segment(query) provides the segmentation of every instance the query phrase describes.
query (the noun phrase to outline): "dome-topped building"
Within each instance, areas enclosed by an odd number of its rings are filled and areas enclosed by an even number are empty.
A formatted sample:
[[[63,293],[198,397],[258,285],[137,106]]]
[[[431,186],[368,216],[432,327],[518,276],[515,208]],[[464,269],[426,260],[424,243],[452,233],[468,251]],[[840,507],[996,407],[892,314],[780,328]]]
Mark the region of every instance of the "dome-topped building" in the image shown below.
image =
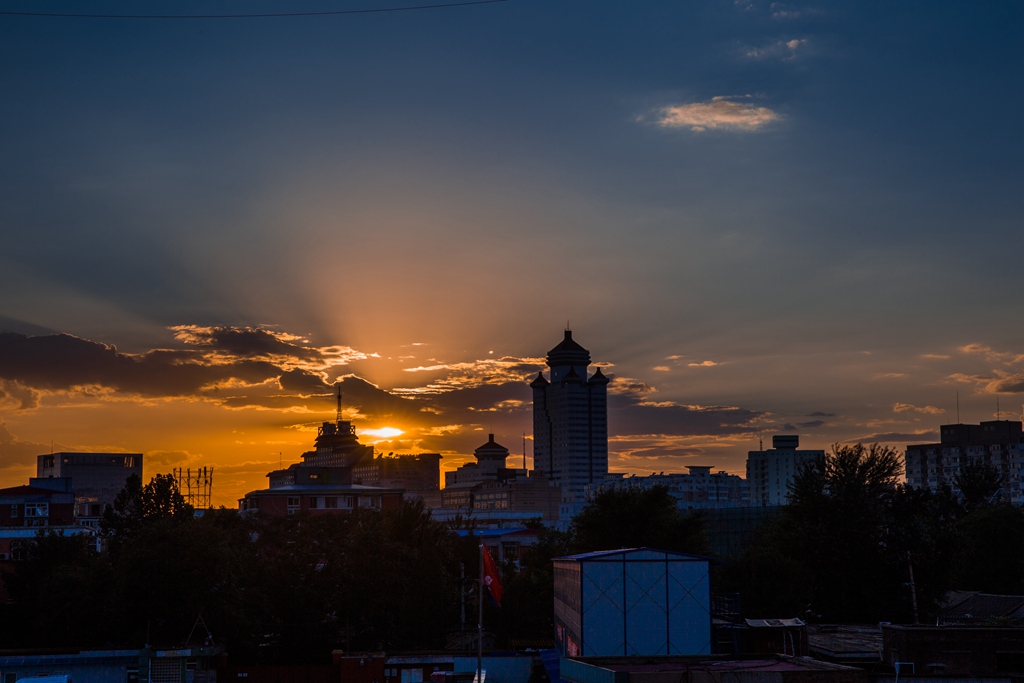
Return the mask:
[[[562,488],[563,502],[580,505],[584,502],[584,486],[605,480],[608,472],[607,437],[607,379],[598,367],[592,376],[587,374],[591,361],[590,352],[574,340],[570,330],[565,330],[563,341],[548,352],[547,364],[550,369],[550,381],[541,373],[530,383],[534,396],[534,465],[536,472]]]

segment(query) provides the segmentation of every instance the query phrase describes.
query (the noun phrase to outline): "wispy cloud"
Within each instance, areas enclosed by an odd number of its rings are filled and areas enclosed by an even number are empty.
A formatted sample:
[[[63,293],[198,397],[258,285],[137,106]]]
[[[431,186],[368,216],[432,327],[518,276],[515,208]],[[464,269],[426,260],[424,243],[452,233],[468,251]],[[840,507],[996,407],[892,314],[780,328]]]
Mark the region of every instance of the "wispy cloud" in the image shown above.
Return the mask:
[[[511,382],[524,382],[544,367],[545,358],[505,356],[501,358],[491,358],[467,362],[441,363],[402,369],[406,373],[435,373],[445,375],[422,386],[394,389],[395,393],[412,396],[419,395],[440,394],[461,389],[489,384],[503,384]]]
[[[709,101],[667,106],[658,110],[656,123],[663,128],[688,128],[692,131],[718,130],[752,132],[763,128],[769,124],[781,119],[780,114],[768,108],[743,101],[752,97],[748,95],[743,97],[723,96],[716,96]]]
[[[957,349],[961,353],[969,355],[980,355],[990,362],[998,362],[1006,364],[1015,364],[1024,362],[1024,354],[1014,352],[998,351],[987,345],[977,343],[973,343],[962,346]]]
[[[706,360],[699,362],[693,362],[688,364],[688,367],[713,367],[719,365],[720,363],[710,360]]]
[[[802,39],[778,40],[759,47],[747,47],[744,51],[744,56],[751,59],[761,60],[772,59],[779,59],[785,61],[792,61],[805,52],[808,43],[808,39]]]
[[[911,411],[926,414],[931,414],[935,415],[945,413],[945,410],[937,407],[928,405],[921,407],[916,406],[912,404],[896,402],[892,407],[893,412],[900,413],[910,412]]]

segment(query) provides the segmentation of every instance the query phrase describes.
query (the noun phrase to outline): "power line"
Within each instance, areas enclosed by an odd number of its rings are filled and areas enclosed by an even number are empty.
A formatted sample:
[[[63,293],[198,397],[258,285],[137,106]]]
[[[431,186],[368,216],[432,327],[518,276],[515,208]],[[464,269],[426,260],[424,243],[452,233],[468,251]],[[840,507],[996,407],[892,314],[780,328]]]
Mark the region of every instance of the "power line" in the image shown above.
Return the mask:
[[[223,19],[262,18],[277,18],[344,15],[400,12],[448,8],[508,2],[510,0],[465,0],[467,1],[426,5],[404,6],[381,8],[302,12],[235,14],[150,15],[63,13],[6,11],[0,10],[0,16],[12,16],[66,18],[121,19]]]

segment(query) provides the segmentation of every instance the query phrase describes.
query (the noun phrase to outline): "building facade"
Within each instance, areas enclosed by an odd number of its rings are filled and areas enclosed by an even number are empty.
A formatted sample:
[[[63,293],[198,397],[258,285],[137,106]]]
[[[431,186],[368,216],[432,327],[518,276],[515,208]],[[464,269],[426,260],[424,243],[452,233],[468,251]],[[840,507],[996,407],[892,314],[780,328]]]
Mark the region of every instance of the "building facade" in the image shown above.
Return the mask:
[[[804,465],[817,459],[825,458],[824,450],[799,450],[799,435],[775,435],[772,440],[773,449],[748,452],[747,467],[747,480],[751,505],[773,506],[786,504],[789,496],[788,488],[794,477]]]
[[[928,488],[935,492],[945,484],[956,490],[957,477],[967,466],[984,464],[996,470],[1000,476],[1000,488],[996,495],[1001,500],[1017,505],[1024,504],[1021,486],[1021,477],[1024,472],[1024,435],[1021,421],[997,420],[971,424],[953,424],[940,426],[940,442],[907,446],[905,455],[907,485],[917,488]]]
[[[558,518],[562,490],[534,471],[532,475],[528,470],[505,467],[510,450],[494,441],[494,435],[490,433],[488,442],[475,449],[476,462],[466,463],[454,471],[445,473],[446,486],[441,492],[441,507],[446,510],[462,510],[466,515],[485,512],[540,513],[540,519],[552,521]]]
[[[36,480],[66,478],[70,479],[75,501],[75,514],[79,523],[85,526],[97,526],[106,506],[112,505],[129,477],[134,474],[142,478],[143,458],[142,453],[93,453],[60,452],[37,456],[37,471]]]
[[[586,487],[604,480],[608,472],[607,388],[608,381],[599,368],[588,377],[588,368],[591,363],[590,352],[573,340],[571,331],[566,330],[563,341],[547,353],[547,364],[550,369],[550,381],[541,372],[532,383],[534,422],[534,467],[536,472],[554,485],[560,486],[563,501],[571,506],[582,506],[586,499]]]
[[[587,487],[588,499],[606,490],[646,489],[664,486],[675,499],[680,510],[744,507],[750,504],[748,482],[740,476],[730,474],[724,471],[712,472],[711,466],[687,466],[688,473],[653,474],[649,476],[633,476],[617,479],[610,477],[604,481]]]

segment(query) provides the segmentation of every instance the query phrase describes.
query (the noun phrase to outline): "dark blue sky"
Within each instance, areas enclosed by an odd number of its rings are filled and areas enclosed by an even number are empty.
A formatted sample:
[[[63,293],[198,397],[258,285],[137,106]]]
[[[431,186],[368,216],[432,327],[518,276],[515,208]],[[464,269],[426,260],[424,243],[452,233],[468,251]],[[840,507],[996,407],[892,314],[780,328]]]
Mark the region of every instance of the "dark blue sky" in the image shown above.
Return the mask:
[[[995,381],[1020,376],[1023,341],[1017,264],[1022,249],[1024,12],[1018,3],[550,2],[513,0],[490,5],[409,12],[299,18],[161,21],[0,16],[0,322],[14,333],[65,332],[137,353],[171,344],[173,325],[276,326],[275,330],[382,355],[382,363],[358,372],[386,389],[408,387],[399,349],[418,341],[431,351],[403,362],[452,364],[543,355],[568,318],[598,359],[657,390],[657,402],[738,407],[764,413],[759,429],[779,429],[817,411],[834,415],[805,438],[820,443],[882,434],[918,434],[950,416],[932,412],[918,425],[892,406],[945,406],[958,387],[975,420],[987,418]],[[332,2],[88,3],[96,13],[229,13],[393,7],[401,2]],[[699,448],[735,468],[750,436],[709,433]],[[12,431],[42,442],[42,408],[4,412]],[[79,3],[3,1],[4,11],[83,11]],[[1002,401],[1020,411],[1021,396],[1007,391]],[[102,437],[69,437],[86,447]]]

